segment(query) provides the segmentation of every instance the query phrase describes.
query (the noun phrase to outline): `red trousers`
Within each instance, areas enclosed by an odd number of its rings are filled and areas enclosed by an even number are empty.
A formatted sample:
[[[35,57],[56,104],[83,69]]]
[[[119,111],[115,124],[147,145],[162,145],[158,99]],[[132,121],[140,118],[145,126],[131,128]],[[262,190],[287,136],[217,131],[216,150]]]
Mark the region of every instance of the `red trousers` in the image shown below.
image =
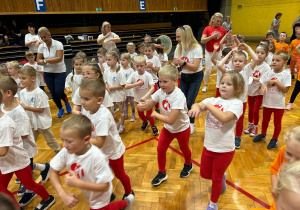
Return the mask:
[[[125,200],[120,200],[122,201],[118,201],[110,203],[106,206],[98,209],[94,209],[90,208],[90,210],[114,210],[125,209],[127,206],[127,201]]]
[[[216,88],[216,98],[220,96],[221,96],[219,90],[219,88]]]
[[[258,125],[259,121],[259,110],[262,104],[263,99],[263,95],[260,95],[256,96],[248,96],[248,119],[249,123],[254,123],[254,125]]]
[[[158,83],[155,83],[154,88],[155,89],[153,93],[155,93],[158,89]],[[159,107],[159,103],[156,103],[155,106],[156,109],[160,108]]]
[[[247,103],[243,103],[243,113],[239,119],[236,124],[236,135],[237,137],[241,137],[243,130],[243,123],[246,107]]]
[[[153,117],[151,117],[152,111],[152,109],[148,110],[146,113],[147,117],[145,116],[143,111],[139,111],[138,109],[138,114],[139,116],[143,121],[144,122],[146,123],[147,122],[147,118],[148,118],[149,121],[151,125],[151,127],[155,126],[155,121]]]
[[[132,192],[130,180],[129,176],[126,173],[124,169],[124,165],[123,154],[119,159],[113,160],[109,159],[109,164],[111,167],[117,179],[118,178],[120,180],[124,188],[125,192],[125,194],[130,194]]]
[[[185,165],[190,165],[191,163],[191,151],[189,147],[190,127],[187,129],[181,132],[177,133],[172,133],[168,131],[164,126],[159,137],[158,143],[157,150],[158,155],[157,156],[159,169],[160,173],[165,171],[166,159],[166,152],[170,144],[174,138],[177,138],[180,149],[183,153],[185,160]]]
[[[284,109],[277,109],[264,107],[263,110],[262,130],[262,134],[265,135],[266,135],[269,122],[270,122],[271,114],[274,113],[274,131],[272,139],[274,139],[278,140],[279,135],[281,131],[281,123],[284,112]]]
[[[230,164],[234,156],[235,151],[224,153],[219,153],[208,151],[204,146],[201,158],[201,162],[200,173],[201,177],[212,180],[211,198],[210,200],[215,203],[217,203],[220,195],[221,195],[223,178],[224,174],[226,170]]]
[[[17,177],[20,181],[25,187],[27,189],[34,192],[39,195],[42,199],[42,200],[46,200],[48,199],[50,195],[42,185],[37,183],[33,180],[32,173],[30,166],[29,164],[26,168],[16,171],[6,174],[2,174],[0,170],[0,192],[2,192],[8,195],[14,200],[17,205],[18,206],[19,206],[18,202],[15,199],[13,195],[7,188],[10,181],[14,173],[15,173]]]
[[[296,71],[297,73],[300,68],[300,57],[295,56],[291,56],[290,63],[291,75],[294,75],[295,73],[295,69],[296,67]]]
[[[178,79],[178,88],[180,88],[180,76]]]

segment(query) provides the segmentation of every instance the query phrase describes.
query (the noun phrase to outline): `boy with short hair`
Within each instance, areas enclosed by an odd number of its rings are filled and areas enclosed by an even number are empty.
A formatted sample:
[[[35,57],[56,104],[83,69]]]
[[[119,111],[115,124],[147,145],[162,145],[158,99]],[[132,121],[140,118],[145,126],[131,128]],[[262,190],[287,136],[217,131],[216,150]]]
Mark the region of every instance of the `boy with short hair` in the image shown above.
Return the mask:
[[[6,67],[4,66],[0,66],[0,76],[8,76],[8,71]]]
[[[140,42],[137,44],[138,50],[139,51],[141,55],[145,55],[144,51],[145,45],[145,43],[144,42]]]
[[[285,32],[281,32],[279,35],[279,42],[277,43],[275,43],[275,52],[282,51],[284,51],[288,53],[289,51],[289,47],[287,43],[285,43],[285,41],[287,37],[287,33]]]
[[[92,210],[105,208],[106,209],[120,209],[124,208],[129,209],[133,209],[134,197],[131,193],[124,200],[110,203],[110,198],[112,191],[112,181],[114,177],[107,163],[106,156],[97,147],[90,143],[93,126],[90,120],[85,115],[73,115],[61,123],[60,134],[64,147],[51,161],[50,179],[53,186],[66,206],[70,208],[74,207],[79,201],[79,196],[73,193],[66,192],[61,183],[59,176],[60,171],[66,167],[69,172],[65,177],[66,186],[80,188],[86,201],[89,202],[90,208]]]
[[[93,78],[84,81],[80,86],[79,94],[81,98],[81,102],[83,107],[82,114],[88,117],[91,121],[93,125],[93,129],[91,137],[91,143],[99,148],[109,160],[109,163],[115,175],[121,182],[124,188],[125,192],[123,199],[131,194],[134,195],[132,190],[129,176],[126,173],[124,169],[124,159],[125,147],[120,136],[115,123],[112,115],[110,111],[102,104],[105,94],[105,84],[103,80],[99,78]]]
[[[276,44],[277,42],[274,38],[274,33],[272,31],[268,31],[270,32],[267,32],[266,36],[266,40],[271,41],[275,42],[273,43]]]
[[[105,70],[105,69],[109,68],[109,67],[106,62],[106,56],[107,50],[105,48],[101,47],[97,52],[98,62],[98,64],[102,72],[103,75]]]
[[[126,85],[125,84],[125,89],[129,89],[134,88],[134,99],[137,103],[137,104],[141,102],[146,102],[150,99],[150,95],[154,92],[154,83],[151,74],[145,71],[146,65],[146,58],[142,55],[137,55],[134,59],[135,67],[137,71],[133,72],[128,79]],[[159,133],[156,126],[155,125],[155,120],[151,117],[152,111],[152,109],[151,109],[147,111],[147,118],[144,114],[144,112],[138,110],[138,114],[141,119],[142,119],[143,123],[141,130],[144,131],[148,126],[150,121],[153,133],[155,136]]]
[[[18,89],[16,94],[15,97],[20,98],[20,93],[21,89],[23,89],[24,88],[20,82],[20,80],[18,76],[18,72],[20,67],[19,68],[19,63],[16,61],[11,61],[6,63],[6,66],[8,70],[8,74],[14,79],[18,86]]]

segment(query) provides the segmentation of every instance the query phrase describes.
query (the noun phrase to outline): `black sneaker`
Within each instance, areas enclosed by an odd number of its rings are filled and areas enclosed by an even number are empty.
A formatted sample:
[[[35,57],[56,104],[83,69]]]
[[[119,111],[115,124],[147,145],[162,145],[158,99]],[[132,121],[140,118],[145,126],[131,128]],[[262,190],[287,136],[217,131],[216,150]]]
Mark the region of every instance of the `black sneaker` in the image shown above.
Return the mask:
[[[269,149],[274,149],[278,144],[278,140],[274,139],[271,139],[267,147]]]
[[[266,135],[260,134],[256,136],[253,140],[253,142],[256,142],[254,143],[262,141],[266,139]]]
[[[41,171],[40,175],[42,176],[42,180],[41,181],[43,185],[46,181],[47,182],[49,175],[50,168],[50,164],[48,163],[46,163],[45,166],[45,170]]]
[[[37,194],[36,194],[33,192],[28,192],[24,193],[23,197],[20,199],[18,203],[19,203],[20,207],[23,207],[30,203],[31,200],[35,198]]]
[[[51,207],[55,202],[55,198],[51,195],[50,196],[47,200],[42,200],[37,206],[34,210],[45,210]]]
[[[18,196],[23,196],[26,191],[26,189],[22,183],[21,182],[17,193]]]
[[[158,172],[158,173],[154,179],[152,180],[151,184],[155,186],[159,186],[160,184],[166,180],[167,180],[168,176],[167,176],[166,172]]]
[[[183,178],[188,177],[189,176],[191,171],[193,170],[193,166],[192,163],[189,165],[185,165],[184,163],[184,166],[180,174],[180,177]]]
[[[122,200],[124,200],[128,195],[133,194],[131,195],[135,196],[133,189],[132,192],[129,194],[124,194]]]
[[[113,194],[115,193],[112,193],[110,198],[110,202],[111,202],[117,197]]]
[[[148,128],[149,122],[147,120],[146,124],[144,121],[141,127],[142,132],[143,131],[146,130],[147,126]]]
[[[156,111],[156,112],[160,114],[160,109],[158,108],[154,110]]]
[[[152,126],[154,127],[151,127],[153,132],[153,135],[156,136],[160,133],[159,132],[156,126]]]
[[[235,137],[235,148],[238,149],[240,148],[241,138],[239,137]]]

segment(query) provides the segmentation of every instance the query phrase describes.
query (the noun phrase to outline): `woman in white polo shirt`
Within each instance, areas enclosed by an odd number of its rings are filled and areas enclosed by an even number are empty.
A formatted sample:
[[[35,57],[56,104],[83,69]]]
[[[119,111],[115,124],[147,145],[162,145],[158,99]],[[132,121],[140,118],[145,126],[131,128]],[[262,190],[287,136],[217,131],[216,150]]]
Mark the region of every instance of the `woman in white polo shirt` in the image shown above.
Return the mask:
[[[111,49],[116,48],[116,44],[115,43],[121,42],[121,40],[118,35],[113,32],[111,32],[111,24],[109,22],[105,21],[104,21],[102,25],[101,32],[103,33],[99,35],[97,41],[98,44],[101,45],[108,51],[113,50]]]
[[[71,113],[72,108],[65,93],[64,92],[64,88],[66,76],[66,67],[64,61],[64,51],[63,44],[60,42],[51,38],[51,33],[46,27],[42,27],[38,29],[38,33],[41,38],[43,42],[38,49],[37,59],[37,63],[44,66],[44,79],[51,94],[54,102],[59,110],[57,117],[62,117],[64,114],[64,109],[62,106],[61,100],[65,101],[66,109],[67,113]]]

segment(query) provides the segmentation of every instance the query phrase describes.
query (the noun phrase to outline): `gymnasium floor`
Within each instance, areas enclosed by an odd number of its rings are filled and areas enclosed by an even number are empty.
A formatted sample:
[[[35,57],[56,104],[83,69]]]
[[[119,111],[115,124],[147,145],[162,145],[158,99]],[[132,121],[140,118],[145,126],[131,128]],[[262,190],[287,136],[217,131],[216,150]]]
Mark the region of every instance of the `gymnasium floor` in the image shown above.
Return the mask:
[[[173,141],[167,152],[167,160],[166,167],[169,179],[156,188],[151,185],[151,181],[157,173],[158,169],[156,154],[156,150],[158,137],[154,137],[150,127],[145,131],[139,130],[142,122],[136,113],[137,120],[135,122],[125,121],[126,130],[121,136],[124,143],[127,148],[124,157],[125,165],[125,169],[131,180],[132,187],[135,193],[135,209],[140,210],[154,210],[158,209],[179,210],[201,210],[205,208],[210,198],[211,182],[200,177],[199,173],[200,169],[200,160],[203,147],[205,114],[196,120],[196,129],[194,134],[190,138],[190,147],[192,151],[192,157],[194,166],[194,170],[188,178],[180,178],[179,175],[183,167],[184,161],[176,140]],[[272,201],[271,191],[270,174],[269,169],[277,154],[280,147],[284,145],[283,136],[286,130],[295,125],[300,125],[299,112],[299,104],[300,100],[298,96],[296,100],[292,111],[285,111],[282,122],[282,131],[279,138],[279,143],[277,148],[269,151],[266,147],[273,133],[273,121],[271,120],[267,134],[267,140],[259,143],[253,143],[252,139],[249,135],[243,134],[242,139],[241,148],[237,149],[233,161],[227,171],[228,176],[227,179],[228,188],[225,194],[221,195],[219,202],[219,209],[229,210],[236,209],[243,210],[251,208],[268,208]],[[37,142],[39,152],[33,160],[38,163],[45,163],[50,161],[54,157],[54,153],[46,144],[41,136]],[[195,102],[199,102],[205,98],[215,96],[216,69],[213,69],[210,79],[210,84],[206,93],[201,93],[202,85]],[[66,115],[60,119],[56,117],[57,111],[53,102],[50,102],[53,119],[52,131],[61,145],[59,134],[60,123],[70,115]],[[68,209],[62,202],[49,181],[43,186],[56,198],[56,202],[51,209],[56,210]],[[80,203],[72,209],[80,210],[90,209],[88,205],[83,198],[80,190],[66,187],[66,190],[80,195]],[[113,191],[116,196],[116,200],[121,200],[124,193],[123,185],[114,178],[113,183],[114,188]],[[24,209],[33,209],[41,201],[38,196]],[[9,183],[9,190],[16,193],[18,185],[14,183],[15,177]],[[294,80],[286,98],[286,102],[288,102],[296,80]],[[34,172],[34,177],[38,183],[41,179],[38,172]],[[156,124],[159,130],[163,128],[163,123],[156,120]],[[244,129],[248,124],[247,109],[244,122]],[[63,185],[66,172],[62,170],[61,177]],[[257,44],[250,44],[253,48]],[[16,200],[20,199],[16,194]]]

